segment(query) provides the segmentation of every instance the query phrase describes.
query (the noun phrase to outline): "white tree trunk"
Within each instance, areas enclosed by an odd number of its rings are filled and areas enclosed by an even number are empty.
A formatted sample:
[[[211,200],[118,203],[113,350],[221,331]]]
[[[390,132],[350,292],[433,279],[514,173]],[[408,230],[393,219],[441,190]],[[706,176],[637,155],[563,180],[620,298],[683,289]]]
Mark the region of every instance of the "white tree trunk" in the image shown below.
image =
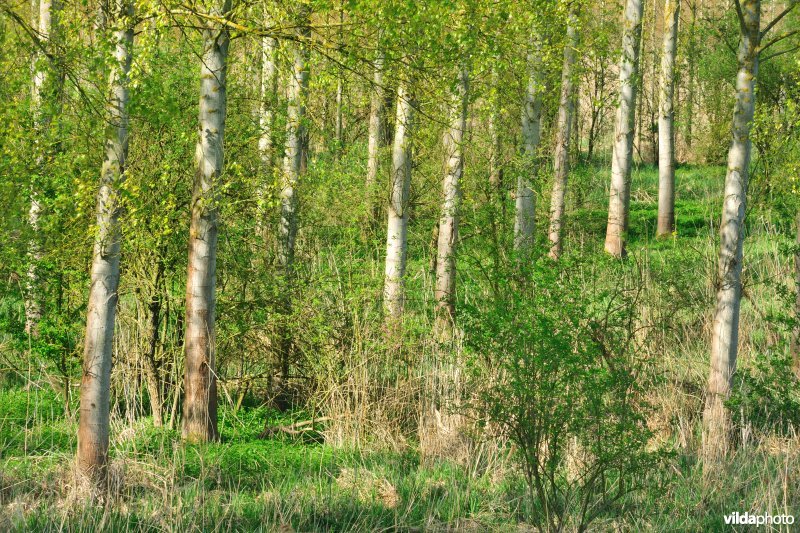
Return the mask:
[[[194,181],[190,232],[186,300],[185,360],[184,399],[182,425],[182,435],[185,440],[202,442],[218,439],[217,420],[217,388],[215,370],[215,308],[216,262],[218,229],[215,184],[223,169],[223,147],[226,116],[226,80],[229,39],[228,29],[222,25],[212,24],[203,30],[203,53],[201,63],[199,110],[199,138],[196,149],[197,168]],[[213,10],[214,15],[224,16],[230,8],[230,0],[226,0],[223,5]]]
[[[371,96],[368,135],[368,154],[366,183],[367,197],[371,221],[376,221],[379,209],[376,197],[376,186],[379,167],[379,155],[382,132],[382,112],[384,95],[383,86],[383,54],[379,49],[373,62],[373,81],[371,89]]]
[[[469,71],[464,66],[459,73],[457,82],[450,106],[450,125],[443,138],[445,153],[445,170],[443,184],[443,198],[439,224],[437,251],[435,296],[437,312],[437,318],[442,330],[453,323],[455,316],[455,295],[456,249],[458,234],[459,213],[461,201],[460,181],[463,170],[463,145],[466,126],[468,103]]]
[[[344,90],[343,81],[343,75],[340,70],[337,81],[336,104],[335,136],[336,140],[336,152],[337,157],[340,155],[343,148],[343,94]]]
[[[659,186],[657,232],[657,237],[668,237],[675,231],[675,151],[673,100],[675,75],[674,71],[677,43],[680,0],[665,0],[663,46],[661,62],[661,70],[659,112]]]
[[[279,231],[281,265],[287,278],[291,277],[291,273],[293,266],[297,228],[297,198],[296,189],[301,172],[304,147],[305,127],[305,104],[308,74],[305,43],[291,43],[292,71],[289,79],[287,94],[287,116],[285,150],[280,194],[281,206],[281,215]],[[297,34],[304,40],[307,35],[306,25],[308,21],[308,14],[304,9],[299,18],[299,23],[302,28]]]
[[[38,135],[35,140],[36,168],[42,173],[45,162],[45,148],[41,139],[46,136],[51,122],[54,104],[53,99],[57,81],[52,64],[40,50],[33,57],[33,81],[31,89],[31,102],[34,118],[34,129]],[[39,185],[32,182],[30,193],[30,205],[28,215],[28,222],[34,235],[29,243],[25,303],[25,332],[34,337],[38,335],[38,324],[41,318],[41,296],[38,264],[42,258],[37,236],[39,232],[39,220],[41,212],[41,206],[38,195]],[[48,47],[58,26],[61,3],[57,0],[39,0],[38,22],[34,19],[30,25],[37,31],[42,47]]]
[[[115,43],[114,64],[109,75],[110,97],[107,108],[108,118],[105,143],[105,159],[102,166],[100,188],[97,198],[96,213],[97,232],[95,238],[87,317],[80,398],[77,462],[80,473],[102,487],[106,483],[109,439],[110,381],[112,362],[112,347],[120,270],[119,189],[123,181],[128,148],[128,77],[131,64],[133,40],[133,3],[127,0],[116,0],[111,20],[115,27],[113,38]]]
[[[619,98],[613,147],[609,206],[605,250],[614,257],[623,257],[626,252],[626,236],[628,225],[631,168],[633,157],[633,148],[639,57],[643,8],[642,0],[627,0],[624,15],[624,28],[620,66]]]
[[[378,169],[380,165],[380,161],[378,157],[380,149],[383,105],[383,52],[377,50],[373,64],[372,82],[369,111],[369,129],[367,145],[367,179],[366,183],[367,193],[367,200],[370,212],[370,220],[375,221],[378,217],[378,205],[375,188],[378,180]]]
[[[554,259],[558,259],[562,250],[562,232],[569,167],[569,146],[571,138],[575,101],[573,93],[573,70],[575,62],[577,42],[577,13],[573,11],[569,15],[567,30],[567,39],[563,53],[562,80],[558,118],[554,162],[554,182],[551,200],[549,238],[551,243],[550,256]]]
[[[261,43],[261,73],[260,96],[260,114],[259,119],[261,132],[258,146],[264,172],[268,180],[271,174],[273,162],[273,131],[275,114],[274,109],[277,102],[276,94],[277,86],[277,41],[273,37],[263,36]],[[267,26],[271,25],[271,20],[267,14],[264,21]]]
[[[387,237],[384,291],[384,311],[387,322],[395,322],[402,316],[404,297],[403,293],[407,246],[408,205],[410,189],[412,156],[411,151],[411,139],[414,110],[413,96],[406,85],[402,84],[398,87],[397,96],[396,118],[392,160],[391,183],[391,194],[388,210]]]
[[[760,0],[745,0],[741,2],[743,25],[738,53],[739,67],[736,84],[736,96],[732,128],[733,140],[729,150],[722,217],[720,228],[719,283],[712,335],[710,370],[703,423],[703,458],[713,462],[728,452],[731,426],[730,415],[723,404],[730,394],[733,373],[736,367],[740,307],[742,292],[741,280],[746,196],[751,149],[750,132],[755,109],[755,91],[759,60]]]
[[[535,225],[535,198],[534,185],[537,169],[537,154],[540,136],[542,104],[541,95],[543,90],[541,49],[541,43],[537,40],[534,44],[534,48],[527,56],[528,76],[528,83],[522,113],[523,156],[525,161],[524,171],[519,174],[517,181],[515,205],[515,213],[514,246],[516,251],[521,252],[529,251],[533,245]]]

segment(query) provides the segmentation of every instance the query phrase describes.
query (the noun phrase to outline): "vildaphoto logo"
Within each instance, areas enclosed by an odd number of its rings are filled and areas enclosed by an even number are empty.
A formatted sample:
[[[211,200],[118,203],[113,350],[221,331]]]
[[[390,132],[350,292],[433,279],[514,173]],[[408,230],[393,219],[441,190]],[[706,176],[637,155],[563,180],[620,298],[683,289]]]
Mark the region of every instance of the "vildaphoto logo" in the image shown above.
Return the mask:
[[[764,525],[791,525],[795,523],[795,517],[791,515],[750,514],[749,512],[741,513],[735,512],[724,516],[725,525],[755,525],[758,527]]]

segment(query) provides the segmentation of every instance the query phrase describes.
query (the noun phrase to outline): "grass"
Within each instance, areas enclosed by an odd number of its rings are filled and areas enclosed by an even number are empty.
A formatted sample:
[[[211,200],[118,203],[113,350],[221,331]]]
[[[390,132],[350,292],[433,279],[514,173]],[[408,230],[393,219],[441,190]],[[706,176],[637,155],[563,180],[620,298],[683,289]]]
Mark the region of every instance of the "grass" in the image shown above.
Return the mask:
[[[40,388],[15,386],[0,387],[0,531],[120,531],[531,531],[526,486],[506,447],[485,443],[466,465],[444,460],[422,460],[414,440],[389,446],[379,438],[358,448],[333,446],[318,438],[293,437],[279,433],[267,439],[258,438],[265,420],[276,426],[310,416],[300,411],[279,412],[252,403],[235,413],[224,397],[220,415],[222,442],[201,446],[183,445],[176,430],[153,428],[149,418],[128,419],[117,412],[112,430],[110,506],[95,508],[75,499],[71,484],[76,431],[75,404],[67,416],[61,398],[43,384]],[[641,476],[641,490],[630,493],[619,506],[601,515],[592,527],[599,531],[726,531],[722,516],[733,511],[800,515],[800,449],[796,435],[751,434],[728,465],[711,479],[704,478],[696,457],[703,389],[707,373],[709,332],[716,271],[717,230],[724,168],[683,166],[678,169],[677,231],[673,239],[655,240],[657,169],[642,165],[633,174],[630,241],[631,260],[622,263],[605,258],[601,251],[606,219],[608,168],[584,165],[573,171],[565,253],[591,257],[610,280],[616,275],[638,276],[645,289],[641,309],[649,328],[641,341],[642,356],[655,362],[648,397],[654,408],[648,421],[656,436],[652,445],[672,452],[661,469]],[[769,218],[755,214],[748,219],[744,300],[741,325],[741,368],[747,368],[768,349],[779,350],[786,331],[766,318],[782,312],[781,288],[791,288],[789,262],[781,247],[788,241]],[[331,267],[322,256],[312,268],[338,270],[318,277],[340,284],[365,285],[371,295],[380,272],[374,263],[380,254],[354,248],[355,233],[342,230],[332,211],[308,214],[310,220],[326,220],[323,230],[340,236],[330,254],[345,257]],[[431,308],[426,254],[427,222],[416,221],[412,229],[418,250],[410,252],[409,308],[422,317]],[[315,318],[301,327],[320,327],[322,341],[309,343],[320,350],[330,350],[336,327],[324,318],[325,305],[337,309],[341,302],[314,299]],[[482,240],[464,241],[464,257],[481,257]],[[353,294],[352,286],[335,287],[336,294]],[[479,275],[464,266],[461,276]],[[465,235],[479,235],[466,225]],[[368,351],[369,340],[358,339]]]

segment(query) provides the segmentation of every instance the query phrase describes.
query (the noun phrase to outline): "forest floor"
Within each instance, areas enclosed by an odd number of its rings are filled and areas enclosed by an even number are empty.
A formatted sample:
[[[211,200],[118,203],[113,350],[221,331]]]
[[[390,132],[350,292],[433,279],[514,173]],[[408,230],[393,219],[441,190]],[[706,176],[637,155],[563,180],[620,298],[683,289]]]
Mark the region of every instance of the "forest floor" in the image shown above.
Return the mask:
[[[401,450],[337,448],[325,443],[316,431],[297,436],[277,432],[268,438],[259,438],[266,422],[273,427],[308,417],[306,413],[279,412],[250,403],[237,412],[223,399],[220,414],[221,443],[184,446],[177,431],[153,427],[150,418],[129,419],[125,412],[115,412],[112,434],[110,505],[100,509],[81,503],[71,485],[77,431],[76,404],[66,416],[62,398],[43,380],[32,379],[27,385],[0,388],[0,530],[52,531],[197,531],[535,531],[527,521],[528,498],[525,482],[507,451],[461,464],[445,460],[423,461],[414,443]],[[670,298],[671,322],[655,348],[659,381],[649,390],[654,409],[648,422],[656,435],[653,444],[670,452],[660,469],[642,475],[640,490],[633,491],[591,524],[592,531],[725,531],[724,514],[738,512],[800,515],[800,448],[797,437],[775,435],[750,425],[742,430],[742,444],[728,465],[711,479],[704,479],[696,459],[702,393],[707,373],[709,317],[711,310],[723,168],[717,167],[681,167],[678,171],[678,229],[674,239],[654,242],[657,170],[643,166],[633,174],[630,268],[646,269],[652,299]],[[775,280],[789,281],[790,265],[781,247],[789,241],[773,214],[754,210],[749,216],[742,329],[742,367],[749,367],[772,341],[776,330],[766,322],[779,305]],[[573,206],[565,242],[579,243],[600,258],[605,221],[607,168],[586,166],[575,169],[572,185],[583,197],[582,206]]]

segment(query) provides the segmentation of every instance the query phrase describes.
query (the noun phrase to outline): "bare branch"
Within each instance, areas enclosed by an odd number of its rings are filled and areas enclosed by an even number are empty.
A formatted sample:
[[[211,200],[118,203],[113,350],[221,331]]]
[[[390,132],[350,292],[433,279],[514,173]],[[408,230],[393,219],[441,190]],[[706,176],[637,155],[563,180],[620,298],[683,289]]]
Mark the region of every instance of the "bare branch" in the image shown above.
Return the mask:
[[[760,33],[760,38],[762,38],[782,19],[797,5],[797,0],[791,0],[788,6],[769,23],[766,26]],[[737,5],[738,7],[738,0]]]

